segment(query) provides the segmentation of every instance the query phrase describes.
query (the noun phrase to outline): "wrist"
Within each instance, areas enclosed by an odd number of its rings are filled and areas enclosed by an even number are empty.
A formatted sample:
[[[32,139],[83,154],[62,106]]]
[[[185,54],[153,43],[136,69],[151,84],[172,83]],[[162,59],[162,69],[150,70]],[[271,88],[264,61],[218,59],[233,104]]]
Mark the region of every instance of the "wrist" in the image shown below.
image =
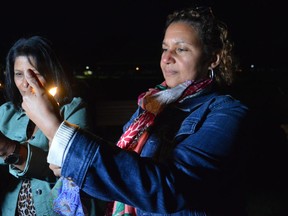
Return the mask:
[[[54,126],[51,126],[49,131],[47,133],[47,137],[51,143],[51,141],[52,141],[55,135],[61,124],[61,122],[56,122],[52,125]]]
[[[67,152],[69,148],[69,142],[72,138],[79,127],[66,121],[63,121],[59,127],[50,145],[49,154],[48,152],[47,162],[58,166],[62,166],[62,163],[65,157],[65,151],[67,154]]]
[[[15,165],[19,165],[23,163],[26,159],[27,155],[27,150],[25,146],[15,141],[14,142],[14,150],[11,152],[9,153],[8,151],[7,154],[5,156],[4,161],[6,164]],[[9,145],[12,146],[12,144]]]
[[[0,154],[1,157],[6,158],[6,157],[14,152],[16,147],[17,143],[16,141],[9,140],[7,139],[4,143],[3,141],[3,146],[1,147]]]

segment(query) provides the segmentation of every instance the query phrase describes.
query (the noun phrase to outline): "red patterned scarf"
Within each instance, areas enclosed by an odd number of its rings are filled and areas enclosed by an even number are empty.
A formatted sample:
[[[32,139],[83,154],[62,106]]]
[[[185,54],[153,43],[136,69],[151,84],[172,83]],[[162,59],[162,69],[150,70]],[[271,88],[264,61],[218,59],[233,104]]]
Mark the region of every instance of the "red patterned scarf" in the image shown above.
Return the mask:
[[[169,104],[180,101],[186,97],[194,94],[207,87],[212,81],[212,79],[208,79],[197,82],[187,81],[173,88],[168,89],[165,81],[159,85],[152,89],[150,89],[146,92],[142,93],[138,98],[138,104],[144,110],[134,121],[123,134],[118,141],[117,146],[121,148],[137,152],[139,155],[149,135],[147,129],[153,125],[155,117]],[[112,216],[135,216],[136,212],[134,207],[115,201],[113,205]],[[107,216],[112,215],[108,212]],[[111,212],[111,209],[107,211]]]

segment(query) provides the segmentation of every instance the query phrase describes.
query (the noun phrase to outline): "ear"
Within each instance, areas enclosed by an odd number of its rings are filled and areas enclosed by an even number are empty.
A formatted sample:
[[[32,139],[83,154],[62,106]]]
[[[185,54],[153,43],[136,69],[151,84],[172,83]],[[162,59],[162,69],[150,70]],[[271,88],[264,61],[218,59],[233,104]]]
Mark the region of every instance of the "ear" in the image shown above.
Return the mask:
[[[210,65],[211,68],[213,69],[217,67],[220,63],[220,54],[219,53],[215,55],[214,56]]]

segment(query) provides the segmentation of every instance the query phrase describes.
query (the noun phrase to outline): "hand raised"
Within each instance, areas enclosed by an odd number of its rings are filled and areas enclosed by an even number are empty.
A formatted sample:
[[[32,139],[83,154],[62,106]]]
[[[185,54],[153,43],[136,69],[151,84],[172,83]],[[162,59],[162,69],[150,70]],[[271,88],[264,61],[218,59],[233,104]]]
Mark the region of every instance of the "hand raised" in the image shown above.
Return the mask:
[[[35,74],[32,70],[28,70],[24,72],[25,78],[29,84],[29,88],[22,96],[23,98],[22,107],[25,111],[27,115],[40,129],[47,136],[49,140],[52,140],[58,128],[63,120],[60,115],[59,106],[55,100],[48,92],[41,83]]]

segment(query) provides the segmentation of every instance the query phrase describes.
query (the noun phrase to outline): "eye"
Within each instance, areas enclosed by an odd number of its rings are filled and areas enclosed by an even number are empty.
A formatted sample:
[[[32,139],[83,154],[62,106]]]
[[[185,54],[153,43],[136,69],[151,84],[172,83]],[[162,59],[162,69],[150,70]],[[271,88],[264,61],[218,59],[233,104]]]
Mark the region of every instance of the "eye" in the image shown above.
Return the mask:
[[[187,49],[183,48],[177,48],[176,51],[177,53],[181,53],[187,51]]]
[[[162,47],[162,53],[167,51],[167,48]]]
[[[14,75],[18,77],[23,75],[23,73],[18,71],[16,71],[15,70]]]

